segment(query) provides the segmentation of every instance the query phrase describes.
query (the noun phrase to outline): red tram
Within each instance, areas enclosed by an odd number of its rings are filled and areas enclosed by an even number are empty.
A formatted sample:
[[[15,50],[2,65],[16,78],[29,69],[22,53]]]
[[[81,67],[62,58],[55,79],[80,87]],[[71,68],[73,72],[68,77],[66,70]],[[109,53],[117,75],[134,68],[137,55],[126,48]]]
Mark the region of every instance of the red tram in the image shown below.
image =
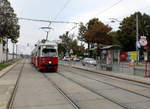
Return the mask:
[[[57,71],[58,69],[58,50],[57,43],[51,41],[45,40],[43,40],[37,44],[31,54],[32,57],[31,58],[32,63],[41,71],[42,70],[48,70]]]

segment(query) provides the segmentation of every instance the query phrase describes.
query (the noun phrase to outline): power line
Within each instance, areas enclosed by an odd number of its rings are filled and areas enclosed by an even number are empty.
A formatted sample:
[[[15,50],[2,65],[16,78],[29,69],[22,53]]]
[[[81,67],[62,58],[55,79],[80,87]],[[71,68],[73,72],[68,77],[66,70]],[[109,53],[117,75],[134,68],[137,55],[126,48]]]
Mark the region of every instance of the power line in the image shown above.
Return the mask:
[[[25,18],[21,17],[17,19],[21,20],[25,20],[30,21],[41,22],[54,23],[63,23],[70,24],[68,23],[77,24],[79,23],[75,22],[63,21],[49,20],[45,20],[37,19]]]
[[[56,20],[58,16],[65,8],[69,3],[71,0],[67,0],[67,1],[60,10],[56,15],[55,14],[54,20]],[[49,22],[48,26],[49,28],[52,22]],[[53,23],[54,23],[54,22],[53,21]],[[48,34],[47,35],[48,37]]]
[[[109,7],[97,13],[95,16],[99,15],[107,11],[117,5],[124,0],[120,0],[118,1]]]
[[[63,11],[67,6],[70,2],[72,0],[67,0],[66,2],[60,10],[56,15],[54,18],[54,20],[57,19],[58,15],[62,13]]]
[[[63,6],[58,12],[55,16],[54,19],[55,21],[58,17],[58,15],[60,15],[69,3],[71,0],[67,0],[65,4]],[[51,24],[51,21],[48,26],[48,28]]]

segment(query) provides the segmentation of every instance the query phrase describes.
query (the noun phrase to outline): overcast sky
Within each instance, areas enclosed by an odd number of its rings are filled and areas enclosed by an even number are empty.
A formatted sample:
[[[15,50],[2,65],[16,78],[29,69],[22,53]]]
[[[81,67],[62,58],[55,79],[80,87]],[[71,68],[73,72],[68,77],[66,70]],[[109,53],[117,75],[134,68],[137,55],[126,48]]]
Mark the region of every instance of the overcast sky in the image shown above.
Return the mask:
[[[30,18],[37,19],[50,20],[67,21],[82,22],[86,23],[92,18],[96,17],[104,23],[109,25],[112,26],[113,30],[116,30],[119,25],[119,22],[113,23],[113,25],[110,21],[110,18],[115,18],[119,20],[120,21],[125,17],[129,16],[135,12],[139,11],[146,14],[150,15],[150,0],[8,0],[10,1],[12,6],[17,14],[18,17]],[[48,26],[48,23],[36,22],[26,21],[20,20],[19,23],[21,26],[21,32],[18,45],[19,47],[19,52],[30,54],[31,50],[33,49],[33,45],[39,40],[46,38],[46,34],[45,30],[41,30],[40,28],[43,27]],[[51,27],[53,28],[49,34],[49,40],[55,40],[59,39],[59,35],[61,35],[76,25],[73,24],[52,24]],[[78,28],[77,28],[72,31],[73,32],[71,33],[76,32]],[[29,46],[27,46],[27,43],[29,43]],[[10,50],[11,52],[11,47]]]

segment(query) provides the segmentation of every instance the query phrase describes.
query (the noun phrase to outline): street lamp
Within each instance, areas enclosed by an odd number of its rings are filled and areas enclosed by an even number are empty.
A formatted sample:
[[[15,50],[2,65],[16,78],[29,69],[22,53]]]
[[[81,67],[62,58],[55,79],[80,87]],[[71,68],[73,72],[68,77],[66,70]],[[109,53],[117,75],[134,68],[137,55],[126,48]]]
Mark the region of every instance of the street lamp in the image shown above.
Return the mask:
[[[116,21],[120,23],[122,21],[117,20],[119,19],[113,18],[109,18],[111,21],[111,23],[115,23]]]

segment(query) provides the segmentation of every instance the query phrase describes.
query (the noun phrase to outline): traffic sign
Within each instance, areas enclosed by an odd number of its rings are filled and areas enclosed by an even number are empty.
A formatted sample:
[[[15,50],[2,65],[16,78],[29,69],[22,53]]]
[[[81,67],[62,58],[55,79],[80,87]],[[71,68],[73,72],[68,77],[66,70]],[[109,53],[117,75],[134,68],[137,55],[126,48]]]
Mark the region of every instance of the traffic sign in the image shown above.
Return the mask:
[[[141,36],[140,40],[139,41],[140,45],[142,46],[146,46],[148,43],[146,37],[147,36]]]

